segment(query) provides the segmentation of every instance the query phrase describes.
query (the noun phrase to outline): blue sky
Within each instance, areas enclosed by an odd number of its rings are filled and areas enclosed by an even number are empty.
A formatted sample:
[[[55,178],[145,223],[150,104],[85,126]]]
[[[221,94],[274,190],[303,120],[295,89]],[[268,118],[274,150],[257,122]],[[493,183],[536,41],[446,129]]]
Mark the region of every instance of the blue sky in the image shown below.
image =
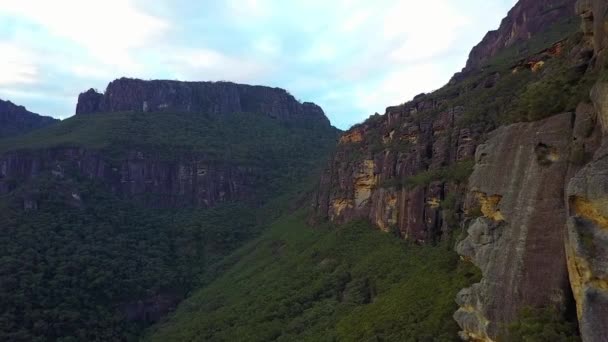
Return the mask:
[[[453,74],[464,66],[469,51],[488,31],[497,27],[516,0],[304,0],[201,0],[0,0],[0,98],[26,106],[31,111],[62,118],[73,115],[78,93],[92,87],[103,91],[109,81],[123,76],[147,79],[171,79],[197,81],[225,80],[285,88],[301,101],[311,101],[321,105],[334,125],[344,129],[389,106],[405,102],[417,94],[434,90],[446,83]]]

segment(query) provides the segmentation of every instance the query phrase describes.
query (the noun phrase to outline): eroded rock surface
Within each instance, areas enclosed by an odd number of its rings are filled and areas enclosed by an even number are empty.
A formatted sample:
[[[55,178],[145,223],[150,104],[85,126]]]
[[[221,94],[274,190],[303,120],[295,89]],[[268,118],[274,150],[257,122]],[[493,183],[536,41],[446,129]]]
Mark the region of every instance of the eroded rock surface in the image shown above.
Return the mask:
[[[600,68],[606,67],[607,58],[606,55],[606,50],[608,47],[608,26],[607,22],[608,14],[608,3],[604,0],[579,0],[576,5],[576,10],[583,20],[582,27],[582,31],[587,38],[589,43],[595,52],[594,58],[598,61],[597,66]]]
[[[314,203],[315,211],[318,217],[340,223],[348,222],[358,218],[367,218],[382,230],[395,232],[412,241],[429,242],[440,238],[443,232],[448,229],[439,205],[448,194],[462,192],[458,185],[442,180],[414,186],[405,186],[398,183],[409,177],[445,169],[458,163],[472,159],[480,133],[470,128],[457,127],[456,122],[464,114],[461,106],[440,112],[436,118],[419,120],[415,113],[436,108],[437,103],[422,95],[411,102],[401,106],[387,108],[387,114],[376,121],[371,120],[352,129],[342,136],[337,151],[322,178]]]
[[[88,178],[103,181],[111,191],[126,199],[131,199],[150,207],[209,207],[224,202],[239,200],[254,200],[256,196],[255,187],[262,171],[255,167],[227,162],[210,161],[201,156],[182,156],[180,160],[169,161],[136,151],[131,151],[125,160],[111,162],[101,152],[88,150],[83,148],[54,148],[49,150],[10,152],[0,157],[0,194],[5,194],[13,190],[16,180],[24,182],[40,176],[67,177],[71,174],[78,174]]]
[[[482,270],[483,278],[481,282],[460,292],[457,299],[460,308],[454,317],[463,329],[462,337],[477,340],[495,340],[502,332],[504,326],[513,321],[524,306],[545,307],[551,305],[564,307],[569,291],[564,248],[564,223],[567,217],[563,194],[564,186],[568,173],[573,114],[563,114],[538,122],[516,124],[500,128],[490,134],[488,141],[477,148],[475,169],[469,180],[471,202],[479,206],[482,216],[474,220],[468,229],[468,237],[458,244],[457,250],[466,260],[470,260]]]
[[[535,34],[566,18],[574,16],[576,0],[520,0],[510,11],[506,18],[501,22],[500,26],[497,30],[488,32],[481,42],[470,52],[465,71],[469,71],[480,66],[490,58],[497,54],[502,49],[512,46],[517,43],[528,40]]]
[[[187,82],[163,80],[146,81],[137,79],[123,78],[112,81],[103,95],[92,89],[80,94],[76,110],[77,115],[89,114],[101,112],[120,112],[125,111],[148,112],[190,112],[214,115],[223,115],[242,112],[263,114],[284,121],[318,121],[330,125],[321,107],[309,102],[300,103],[290,94],[285,89],[246,85],[227,82]]]
[[[570,280],[577,306],[577,311],[581,333],[584,341],[603,341],[608,334],[608,142],[604,139],[603,144],[595,154],[592,161],[576,174],[569,183],[567,189],[567,196],[569,208],[568,229],[566,247]],[[595,105],[598,112],[604,135],[608,132],[605,123],[608,106],[608,86],[600,83],[593,90]]]

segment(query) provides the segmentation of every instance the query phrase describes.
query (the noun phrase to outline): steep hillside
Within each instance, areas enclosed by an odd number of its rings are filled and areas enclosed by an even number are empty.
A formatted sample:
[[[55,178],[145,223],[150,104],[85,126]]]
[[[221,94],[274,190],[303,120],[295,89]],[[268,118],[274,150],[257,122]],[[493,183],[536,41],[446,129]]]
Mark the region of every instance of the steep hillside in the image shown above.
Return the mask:
[[[64,173],[71,170],[89,178],[102,180],[121,198],[133,200],[151,207],[209,207],[219,203],[236,200],[260,203],[294,181],[304,178],[335,142],[337,131],[328,124],[310,122],[306,124],[282,123],[266,116],[247,113],[236,113],[220,117],[190,113],[106,113],[89,116],[76,116],[47,129],[13,139],[8,139],[0,143],[0,194],[12,191],[11,184],[35,178],[46,172]]]
[[[0,316],[0,340],[20,341],[43,340],[83,341],[136,340],[144,327],[158,320],[177,305],[205,277],[210,266],[250,239],[301,196],[311,178],[317,176],[326,157],[335,144],[338,131],[330,126],[321,109],[317,107],[323,117],[303,117],[292,120],[279,120],[263,113],[115,112],[76,116],[49,127],[0,142],[0,279],[0,300],[7,309]]]
[[[35,129],[47,126],[58,121],[50,117],[42,116],[28,111],[22,106],[18,106],[9,101],[0,100],[0,139],[25,133]]]
[[[150,332],[148,341],[406,341],[453,341],[457,339],[458,326],[450,319],[455,305],[453,298],[459,287],[477,280],[478,275],[473,266],[460,262],[448,244],[431,248],[408,244],[393,236],[374,231],[367,222],[354,222],[341,227],[326,225],[311,228],[304,223],[306,213],[301,212],[277,220],[262,236],[241,249],[227,259],[228,269],[220,278],[195,293],[183,303],[171,318]]]
[[[498,27],[473,48],[465,68],[440,89],[394,106],[339,135],[316,104],[298,102],[286,90],[221,82],[147,81],[123,78],[111,82],[103,94],[90,90],[80,95],[75,118],[24,135],[0,141],[0,245],[0,299],[7,309],[0,315],[0,340],[20,341],[39,340],[262,341],[605,341],[608,334],[608,179],[608,141],[608,3],[604,0],[520,0]]]
[[[462,257],[481,268],[483,276],[481,282],[461,291],[456,299],[461,308],[453,315],[462,328],[461,335],[464,339],[490,341],[509,337],[508,328],[528,306],[540,309],[558,310],[572,316],[575,298],[583,337],[587,341],[600,341],[605,334],[599,326],[606,326],[603,262],[601,228],[587,228],[589,223],[577,223],[586,217],[601,226],[603,219],[599,193],[583,195],[584,201],[577,201],[575,193],[585,193],[602,182],[587,183],[590,177],[600,177],[597,171],[589,171],[600,161],[589,164],[602,142],[604,94],[606,5],[604,1],[580,1],[576,6],[574,1],[531,1],[521,0],[496,31],[489,33],[473,51],[465,69],[455,75],[448,85],[431,94],[423,94],[402,105],[387,108],[385,115],[374,116],[346,132],[323,176],[313,205],[316,209],[315,223],[327,219],[340,224],[366,218],[382,231],[395,232],[407,240],[433,245],[449,238],[462,227],[468,230],[468,236],[456,246]],[[570,240],[564,241],[566,220],[570,222]],[[580,169],[591,174],[574,176]],[[588,232],[581,238],[574,231]],[[572,194],[564,197],[567,187]]]

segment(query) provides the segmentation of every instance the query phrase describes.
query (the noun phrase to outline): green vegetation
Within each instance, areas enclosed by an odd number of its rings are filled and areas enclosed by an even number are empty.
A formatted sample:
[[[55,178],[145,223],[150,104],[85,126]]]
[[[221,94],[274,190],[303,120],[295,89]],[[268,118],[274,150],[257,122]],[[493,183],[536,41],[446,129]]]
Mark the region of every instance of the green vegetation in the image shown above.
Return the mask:
[[[0,153],[18,149],[36,149],[61,146],[83,147],[105,151],[111,157],[122,158],[132,149],[152,154],[161,159],[174,160],[188,153],[205,155],[210,159],[256,162],[265,161],[264,157],[278,153],[283,157],[295,153],[303,153],[304,158],[312,153],[301,143],[308,141],[333,142],[337,137],[338,131],[321,123],[283,123],[266,116],[247,113],[238,113],[227,115],[207,115],[196,113],[148,113],[124,112],[75,116],[65,120],[57,125],[22,136],[0,141]]]
[[[521,312],[517,320],[508,327],[509,335],[508,341],[535,342],[572,342],[581,341],[578,333],[577,324],[571,321],[554,308],[543,308],[539,309],[533,308],[524,308]]]
[[[0,219],[2,226],[0,237],[0,302],[4,309],[0,316],[0,341],[35,341],[58,340],[67,341],[133,339],[146,321],[128,322],[122,307],[138,301],[154,299],[158,295],[180,300],[197,283],[197,279],[209,265],[239,246],[255,234],[256,217],[253,210],[238,204],[229,204],[209,210],[184,210],[178,211],[142,209],[117,199],[97,185],[44,179],[38,179],[31,187],[36,188],[41,195],[38,211],[22,211],[20,203],[7,199],[0,201]],[[73,201],[72,193],[79,194],[81,201]]]
[[[82,147],[100,151],[109,163],[116,163],[125,160],[130,153],[138,152],[148,159],[173,161],[195,158],[209,162],[218,161],[261,170],[256,181],[259,188],[259,201],[270,199],[319,169],[321,161],[327,156],[335,144],[338,132],[335,128],[319,123],[283,123],[263,115],[241,113],[219,116],[209,116],[193,113],[127,113],[106,113],[72,117],[50,127],[15,138],[0,140],[0,153],[17,150],[26,150],[36,154],[39,150],[57,147]]]
[[[456,308],[454,297],[458,290],[478,280],[479,274],[472,266],[460,262],[458,257],[447,244],[437,247],[419,246],[402,241],[391,235],[373,230],[366,222],[355,222],[342,227],[307,227],[304,223],[305,215],[299,213],[277,221],[259,238],[239,250],[227,260],[231,265],[222,276],[197,292],[182,304],[174,315],[149,333],[148,340],[155,341],[404,341],[457,341],[458,328],[451,317]]]
[[[467,181],[473,170],[474,164],[474,160],[468,160],[464,161],[458,162],[450,166],[438,169],[424,171],[415,175],[407,177],[403,179],[391,179],[383,182],[380,186],[385,188],[392,187],[412,189],[419,186],[427,186],[436,181],[449,182],[457,184],[461,184]]]
[[[337,131],[331,127],[310,123],[294,124],[282,123],[262,115],[238,114],[215,117],[193,114],[147,113],[112,113],[76,117],[20,137],[0,141],[0,153],[18,150],[22,153],[47,155],[46,149],[61,147],[86,148],[97,151],[113,166],[135,151],[150,159],[171,161],[195,158],[208,161],[219,161],[257,169],[255,203],[226,203],[211,209],[158,209],[144,208],[110,193],[106,184],[94,182],[67,168],[62,176],[53,176],[50,170],[44,170],[40,176],[28,182],[18,179],[9,180],[17,189],[0,199],[0,302],[5,309],[0,315],[0,341],[87,341],[136,340],[144,328],[195,289],[210,280],[230,264],[217,264],[222,258],[259,234],[262,227],[282,213],[293,209],[294,200],[310,192],[310,180],[315,179],[336,139]],[[138,312],[138,305],[145,303],[154,308],[157,301],[161,311],[148,313]],[[37,210],[24,210],[23,198],[35,198]]]
[[[568,54],[572,47],[580,43],[582,36],[578,30],[580,21],[574,17],[559,22],[528,40],[501,51],[484,64],[480,70],[471,71],[461,80],[452,82],[429,96],[443,104],[430,112],[422,112],[417,115],[421,118],[439,113],[453,107],[462,106],[465,111],[458,125],[468,127],[476,127],[485,131],[491,130],[501,125],[517,122],[538,120],[561,112],[574,110],[577,104],[588,99],[589,91],[599,75],[592,73],[584,74],[573,65]],[[542,68],[535,72],[520,65],[529,57],[539,53],[561,40],[564,51],[559,55],[547,57]]]

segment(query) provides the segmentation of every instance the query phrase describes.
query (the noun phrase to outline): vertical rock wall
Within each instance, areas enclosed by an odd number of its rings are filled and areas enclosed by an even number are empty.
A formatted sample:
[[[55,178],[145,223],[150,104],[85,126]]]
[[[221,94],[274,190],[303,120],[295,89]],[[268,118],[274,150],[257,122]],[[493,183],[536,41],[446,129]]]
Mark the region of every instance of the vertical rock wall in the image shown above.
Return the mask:
[[[469,180],[470,204],[479,206],[482,216],[474,220],[468,229],[468,236],[457,245],[457,250],[464,258],[473,262],[482,270],[483,278],[481,282],[461,291],[456,299],[461,308],[453,315],[463,329],[463,337],[489,341],[504,333],[504,326],[515,319],[524,306],[541,307],[552,305],[563,308],[569,295],[564,247],[564,223],[567,217],[563,191],[568,174],[571,148],[573,114],[563,114],[538,122],[516,124],[500,128],[490,134],[489,139],[477,149],[475,170]]]

